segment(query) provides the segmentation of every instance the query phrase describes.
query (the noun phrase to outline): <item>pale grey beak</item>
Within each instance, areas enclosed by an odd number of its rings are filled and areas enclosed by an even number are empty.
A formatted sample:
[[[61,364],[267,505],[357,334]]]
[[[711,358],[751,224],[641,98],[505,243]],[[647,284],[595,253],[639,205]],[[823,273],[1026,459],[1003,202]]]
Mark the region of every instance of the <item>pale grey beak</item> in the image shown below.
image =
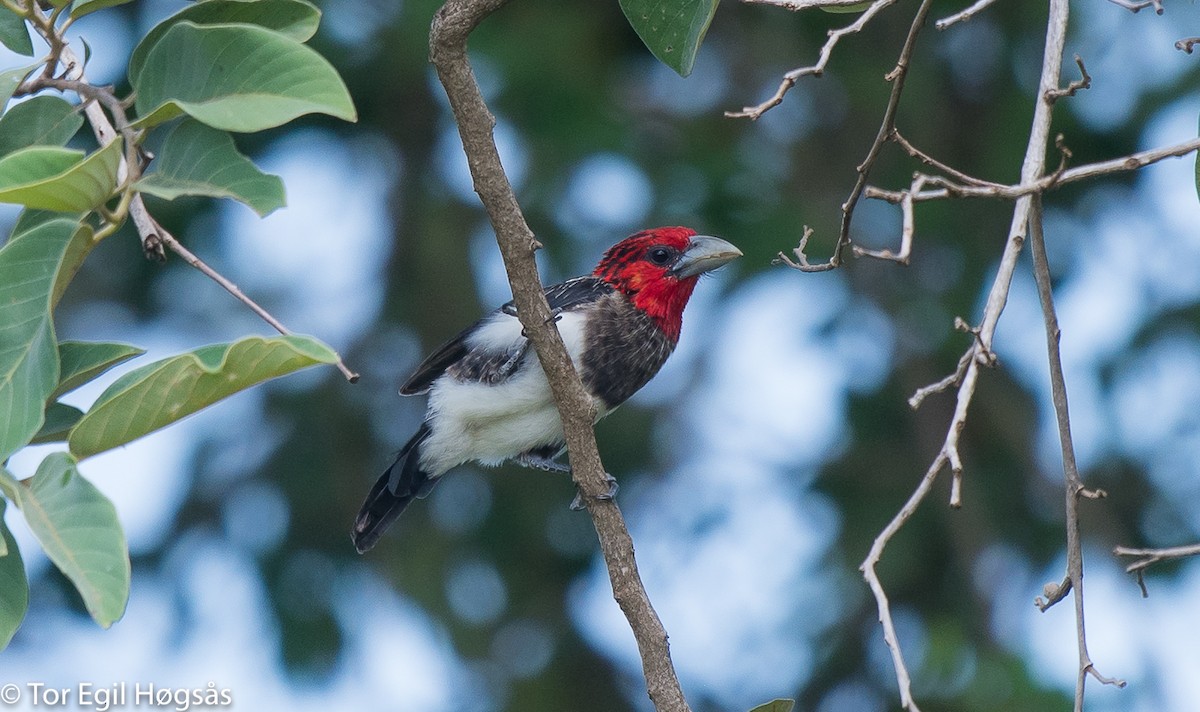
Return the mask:
[[[671,273],[677,277],[682,278],[694,276],[717,268],[743,255],[741,251],[734,245],[720,238],[703,235],[697,235],[690,238],[688,246],[671,268]]]

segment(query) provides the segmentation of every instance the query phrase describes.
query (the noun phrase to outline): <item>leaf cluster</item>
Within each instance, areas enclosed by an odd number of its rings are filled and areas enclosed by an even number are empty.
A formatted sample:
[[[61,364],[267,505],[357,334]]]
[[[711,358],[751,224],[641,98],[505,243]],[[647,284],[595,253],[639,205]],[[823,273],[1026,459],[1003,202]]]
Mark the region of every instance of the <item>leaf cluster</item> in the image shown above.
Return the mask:
[[[128,78],[136,99],[125,99],[85,81],[86,61],[76,62],[64,39],[66,28],[77,18],[127,0],[56,1],[47,13],[36,1],[0,2],[0,43],[24,56],[35,56],[31,31],[48,45],[48,54],[34,63],[0,72],[0,201],[25,207],[0,251],[0,511],[10,502],[18,508],[50,560],[74,584],[93,619],[105,628],[123,616],[130,589],[130,563],[125,537],[112,503],[79,472],[78,462],[143,437],[250,386],[314,365],[338,362],[337,353],[313,337],[289,334],[268,338],[254,336],[202,347],[143,365],[116,379],[86,410],[64,402],[63,397],[145,351],[130,344],[59,340],[54,321],[57,303],[98,242],[115,233],[146,194],[169,200],[183,195],[233,198],[264,216],[285,205],[284,184],[240,153],[230,132],[255,132],[277,127],[307,113],[321,113],[352,121],[357,115],[341,77],[323,57],[304,43],[317,31],[321,12],[306,0],[209,0],[191,5],[151,28],[129,59]],[[0,647],[8,645],[28,609],[28,586],[18,545],[0,518]],[[44,458],[32,476],[24,480],[10,470],[10,457],[30,444],[65,444]],[[89,149],[79,134],[86,116],[103,139]],[[152,162],[141,145],[158,131],[166,134]],[[68,92],[79,96],[81,105],[71,104]]]

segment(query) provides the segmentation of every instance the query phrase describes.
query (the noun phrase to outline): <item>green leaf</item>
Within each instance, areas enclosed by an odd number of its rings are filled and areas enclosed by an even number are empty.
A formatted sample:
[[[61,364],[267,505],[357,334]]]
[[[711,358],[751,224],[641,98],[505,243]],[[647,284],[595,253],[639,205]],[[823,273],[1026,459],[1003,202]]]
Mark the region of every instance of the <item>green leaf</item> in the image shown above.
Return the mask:
[[[4,549],[0,553],[0,650],[6,647],[23,620],[28,607],[28,585],[23,562],[17,545],[3,518],[6,505],[4,500],[0,498],[0,548]]]
[[[0,159],[0,202],[17,203],[31,208],[71,212],[91,210],[106,201],[116,191],[118,166],[122,156],[120,138],[83,158],[82,152],[65,148],[45,146],[33,146],[13,152]]]
[[[75,0],[70,11],[70,17],[77,18],[95,11],[112,7],[130,2],[132,0]]]
[[[0,8],[0,43],[17,54],[28,56],[33,56],[33,47],[28,28],[24,19],[6,8]]]
[[[83,122],[83,117],[75,107],[57,96],[41,95],[15,105],[0,117],[0,157],[20,149],[33,145],[63,146],[77,131]]]
[[[630,24],[655,57],[684,77],[691,73],[700,46],[716,11],[719,0],[620,0],[620,6]]]
[[[320,342],[308,336],[290,335],[270,338],[250,337],[228,344],[215,344],[146,365],[125,374],[105,390],[70,434],[69,448],[81,459],[125,444],[183,418],[228,396],[264,381],[321,363],[335,363],[337,354]]]
[[[795,704],[794,700],[779,698],[754,708],[749,712],[791,712]]]
[[[137,183],[138,190],[169,200],[184,195],[198,195],[232,198],[248,205],[260,215],[264,216],[285,205],[284,185],[280,177],[263,173],[248,159],[238,152],[230,135],[193,120],[186,120],[178,125],[167,138],[155,163],[156,169]]]
[[[17,88],[31,72],[42,65],[40,63],[30,65],[25,67],[15,68],[0,72],[0,111],[6,105]]]
[[[45,402],[58,383],[59,365],[51,314],[52,308],[65,286],[65,280],[74,273],[91,244],[91,230],[68,219],[62,218],[40,225],[10,240],[0,251],[0,462],[27,443],[39,430],[43,422]]]
[[[80,593],[87,609],[97,623],[107,628],[123,615],[128,600],[130,585],[130,564],[126,540],[113,504],[77,471],[76,460],[67,453],[57,452],[46,456],[30,480],[9,484],[5,487],[50,559],[72,582]]]
[[[153,126],[185,113],[214,128],[240,132],[252,132],[278,126],[306,113],[323,113],[354,122],[357,117],[349,93],[335,69],[315,51],[289,37],[258,26],[242,24],[201,26],[184,20],[173,25],[148,52],[144,66],[134,83],[139,127]]]
[[[30,444],[40,444],[66,441],[71,429],[83,417],[83,412],[77,408],[58,402],[51,402],[46,408],[43,426],[30,442]]]
[[[299,42],[305,42],[315,34],[322,14],[317,7],[303,0],[209,0],[190,5],[155,25],[139,43],[130,56],[128,74],[131,84],[135,84],[150,50],[172,26],[182,21],[189,21],[198,25],[231,24],[235,23],[257,25],[278,32]]]
[[[55,398],[76,388],[92,380],[117,365],[146,352],[142,349],[125,343],[101,342],[61,341],[58,346],[60,366],[59,382],[50,397]]]

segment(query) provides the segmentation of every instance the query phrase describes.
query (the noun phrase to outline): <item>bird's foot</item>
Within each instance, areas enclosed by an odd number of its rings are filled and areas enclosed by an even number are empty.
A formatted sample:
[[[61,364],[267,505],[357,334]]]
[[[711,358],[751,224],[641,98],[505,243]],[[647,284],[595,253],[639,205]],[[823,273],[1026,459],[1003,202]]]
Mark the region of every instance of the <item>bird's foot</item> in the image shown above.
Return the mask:
[[[548,472],[557,473],[570,474],[571,470],[569,466],[558,462],[551,457],[532,452],[528,452],[520,455],[515,458],[515,462],[519,465]]]
[[[619,489],[619,485],[616,479],[606,472],[604,472],[608,486],[608,490],[596,497],[597,500],[606,501],[610,501],[614,499]],[[572,511],[579,511],[587,508],[583,500],[583,492],[577,491],[576,495],[569,506]]]

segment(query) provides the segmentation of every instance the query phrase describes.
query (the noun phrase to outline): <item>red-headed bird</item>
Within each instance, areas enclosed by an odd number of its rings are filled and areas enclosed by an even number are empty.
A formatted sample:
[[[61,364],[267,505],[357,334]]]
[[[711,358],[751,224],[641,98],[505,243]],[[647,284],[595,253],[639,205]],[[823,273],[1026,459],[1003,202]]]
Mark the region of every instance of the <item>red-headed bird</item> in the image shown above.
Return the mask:
[[[512,301],[488,314],[433,352],[399,390],[402,395],[430,394],[424,422],[371,489],[356,520],[351,536],[359,553],[369,550],[412,500],[426,496],[443,473],[470,460],[493,466],[509,460],[538,469],[569,472],[569,468],[553,460],[564,448],[563,428],[548,383],[518,319]],[[610,248],[592,273],[544,289],[564,342],[585,387],[595,403],[598,422],[653,378],[672,352],[680,335],[682,314],[699,276],[742,255],[731,243],[681,227],[663,227],[639,232]]]

